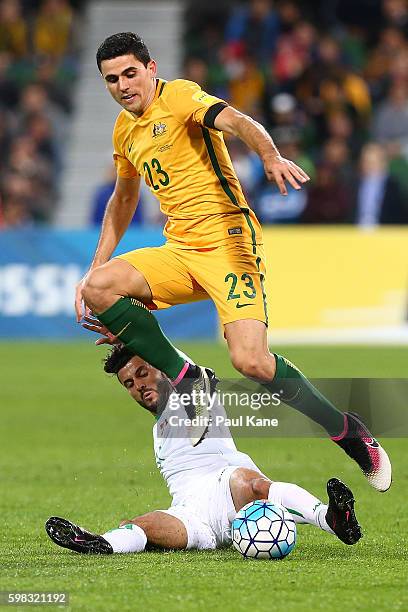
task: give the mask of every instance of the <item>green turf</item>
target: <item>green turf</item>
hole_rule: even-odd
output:
[[[2,432],[1,451],[1,557],[0,590],[69,591],[73,610],[144,610],[169,612],[175,610],[324,610],[407,609],[407,514],[408,454],[405,440],[385,440],[394,466],[394,487],[383,496],[370,488],[354,464],[327,440],[241,439],[238,443],[272,479],[295,482],[324,498],[325,481],[334,474],[350,483],[358,500],[357,509],[366,537],[355,547],[345,547],[337,539],[308,526],[300,526],[297,547],[284,562],[244,561],[232,549],[213,552],[148,553],[97,558],[82,557],[55,547],[45,535],[43,523],[51,515],[63,515],[95,531],[105,531],[122,519],[169,505],[169,496],[155,468],[151,447],[151,418],[129,400],[115,381],[101,374],[100,363],[104,351],[85,344],[0,344]],[[405,350],[388,348],[292,348],[277,348],[313,376],[405,376]],[[182,347],[196,359],[214,366],[224,377],[233,374],[226,352],[218,346],[193,344]]]

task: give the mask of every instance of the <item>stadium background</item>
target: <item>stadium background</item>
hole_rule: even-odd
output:
[[[160,75],[170,78],[184,75],[265,123],[284,155],[300,163],[313,179],[299,194],[292,189],[285,200],[265,181],[260,161],[238,141],[228,138],[229,149],[247,196],[264,225],[269,275],[267,279],[271,342],[407,342],[407,330],[408,115],[407,92],[408,83],[407,8],[404,0],[306,2],[255,0],[245,3],[114,2],[91,2],[3,0],[0,4],[0,140],[2,147],[0,173],[0,337],[85,337],[72,322],[71,292],[84,271],[94,250],[104,206],[113,186],[110,136],[117,109],[105,92],[94,64],[95,48],[108,32],[133,26],[142,32],[159,64]],[[167,332],[174,338],[214,338],[218,333],[214,308],[207,303],[177,308],[159,315]],[[118,249],[123,252],[138,245],[161,244],[162,219],[155,200],[145,189],[131,231]]]
[[[135,589],[141,606],[171,609],[247,609],[254,601],[280,609],[342,609],[346,604],[362,610],[374,605],[405,609],[407,522],[403,486],[407,478],[406,440],[387,440],[396,480],[393,490],[379,500],[352,465],[319,440],[274,440],[272,445],[253,439],[240,440],[239,447],[250,454],[265,472],[303,485],[324,497],[324,481],[335,474],[349,482],[357,492],[366,540],[358,550],[348,551],[305,529],[291,563],[270,569],[262,565],[240,567],[233,553],[202,555],[147,556],[111,562],[80,560],[58,553],[45,540],[41,525],[50,513],[65,515],[94,529],[107,528],[117,517],[165,506],[169,499],[154,469],[150,446],[150,419],[133,408],[113,382],[99,373],[103,350],[92,347],[93,337],[74,322],[73,287],[86,269],[95,246],[103,210],[113,186],[110,137],[117,110],[100,81],[94,59],[96,45],[111,32],[131,29],[141,33],[159,64],[161,77],[188,77],[265,123],[283,153],[301,164],[312,177],[310,185],[284,199],[264,180],[258,159],[235,140],[227,139],[231,155],[248,198],[264,225],[269,275],[267,279],[271,345],[315,377],[407,377],[406,347],[407,334],[408,206],[408,8],[406,0],[218,1],[87,2],[63,0],[0,0],[0,324],[1,404],[4,430],[1,458],[2,499],[2,555],[5,572],[0,581],[1,588],[70,589],[76,609],[134,609]],[[166,332],[194,358],[215,367],[220,376],[233,376],[212,304],[204,303],[177,307],[158,314]],[[162,217],[152,196],[143,190],[137,214],[118,250],[162,243]]]

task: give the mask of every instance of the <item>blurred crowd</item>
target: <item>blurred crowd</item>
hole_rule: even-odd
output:
[[[184,75],[261,122],[269,131],[283,156],[292,159],[308,172],[312,179],[307,188],[299,192],[291,189],[287,198],[280,197],[276,188],[265,180],[262,165],[256,155],[250,153],[240,141],[229,139],[228,145],[241,182],[252,205],[263,223],[355,223],[365,226],[408,223],[408,2],[404,0],[301,0],[249,0],[245,2],[210,3],[197,0],[187,8],[186,22]]]
[[[190,0],[185,9],[184,76],[265,124],[283,156],[296,161],[311,177],[311,182],[299,192],[290,188],[288,198],[280,197],[276,187],[265,180],[261,161],[238,140],[228,138],[229,150],[245,192],[262,223],[353,223],[367,226],[408,223],[408,0],[247,0],[239,3],[235,0]],[[50,222],[55,211],[75,94],[75,84],[78,73],[81,32],[80,10],[86,4],[80,0],[0,0],[0,228]],[[110,167],[91,204],[89,223],[98,225],[115,182]],[[145,192],[133,223],[163,222]]]
[[[66,0],[0,0],[0,229],[50,221],[58,198],[58,188],[72,109],[75,81],[78,74],[78,54],[80,35],[78,12],[81,4]]]

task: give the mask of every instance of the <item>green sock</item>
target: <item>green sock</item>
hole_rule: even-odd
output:
[[[344,430],[344,415],[328,399],[323,396],[293,364],[281,356],[275,353],[276,363],[276,375],[271,383],[264,384],[269,390],[275,393],[282,391],[281,398],[284,403],[294,408],[323,427],[328,432],[330,436],[337,436]]]
[[[163,333],[156,319],[144,305],[134,298],[125,297],[120,299],[103,313],[97,315],[98,319],[115,335],[123,342],[129,351],[139,356],[153,366],[163,372],[172,380],[176,379],[186,364],[186,360],[181,357],[177,350]]]

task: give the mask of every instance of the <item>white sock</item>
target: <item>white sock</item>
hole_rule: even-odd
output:
[[[268,496],[269,501],[278,503],[286,508],[291,514],[296,523],[305,523],[314,525],[330,533],[334,533],[328,525],[325,518],[328,507],[317,498],[304,489],[292,483],[276,482],[271,483]]]
[[[147,541],[147,537],[142,528],[137,525],[132,523],[113,529],[101,536],[111,544],[114,553],[132,553],[144,551]]]

